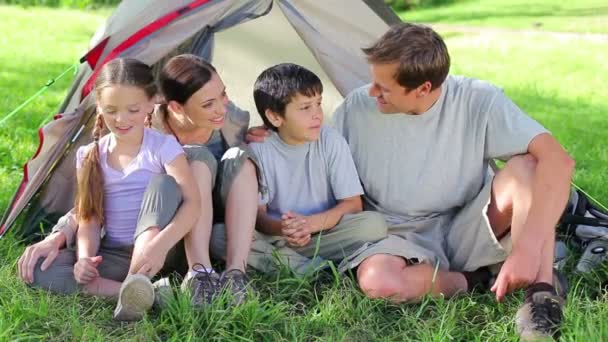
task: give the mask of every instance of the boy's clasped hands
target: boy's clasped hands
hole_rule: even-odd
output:
[[[316,215],[308,216],[301,215],[291,211],[289,211],[281,216],[281,231],[282,235],[286,240],[289,245],[296,247],[303,247],[310,243],[312,235],[323,230],[324,223],[319,221],[322,218]]]

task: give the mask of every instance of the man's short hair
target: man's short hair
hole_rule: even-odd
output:
[[[264,123],[269,129],[278,130],[270,122],[265,114],[268,109],[281,116],[284,116],[286,107],[297,94],[310,97],[323,93],[323,86],[318,76],[311,71],[299,65],[288,63],[283,63],[271,67],[263,71],[255,81],[253,94],[256,108]]]
[[[426,26],[406,23],[402,23],[393,26],[377,41],[370,47],[362,49],[370,64],[382,64],[399,63],[398,69],[394,78],[399,84],[407,89],[413,90],[428,80],[431,84],[433,90],[439,87],[447,77],[450,65],[450,57],[446,46],[442,38],[432,29]]]

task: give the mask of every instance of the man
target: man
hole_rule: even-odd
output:
[[[349,94],[334,116],[336,128],[343,134],[349,145],[365,191],[364,207],[384,214],[390,235],[349,260],[348,268],[358,266],[357,278],[362,291],[371,298],[389,298],[396,301],[414,301],[427,294],[451,295],[489,284],[491,275],[486,266],[504,262],[491,289],[499,301],[508,293],[520,288],[526,288],[526,299],[516,316],[517,329],[523,339],[537,339],[557,334],[562,315],[563,299],[553,285],[554,228],[567,202],[574,162],[555,139],[539,124],[525,114],[497,88],[486,82],[462,77],[448,76],[450,57],[442,38],[430,28],[411,24],[400,24],[393,27],[372,46],[363,50],[370,65],[372,84],[355,90]],[[490,167],[495,159],[507,161],[502,169],[494,173]]]

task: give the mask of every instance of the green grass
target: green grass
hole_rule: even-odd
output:
[[[509,28],[516,29],[538,29],[550,31],[567,32],[600,33],[608,33],[608,3],[602,0],[559,1],[550,0],[453,0],[448,5],[399,12],[400,17],[405,21],[430,23]]]
[[[113,303],[104,300],[74,296],[58,296],[27,288],[15,276],[15,264],[24,247],[10,234],[0,241],[0,341],[17,340],[203,340],[250,340],[421,341],[516,341],[512,318],[521,300],[521,293],[509,297],[505,304],[496,304],[490,294],[479,294],[447,300],[427,299],[416,305],[396,305],[380,300],[366,300],[349,277],[339,279],[324,275],[320,281],[309,278],[298,280],[284,273],[263,278],[256,274],[255,285],[261,295],[236,308],[226,309],[221,301],[202,311],[193,310],[184,297],[172,303],[169,309],[151,315],[141,322],[128,324],[112,322]],[[566,40],[550,36],[525,36],[507,33],[469,34],[443,32],[453,59],[453,73],[483,78],[503,87],[508,95],[526,111],[550,129],[577,161],[576,182],[604,202],[608,203],[608,188],[604,185],[608,155],[603,134],[608,131],[608,91],[604,85],[608,69],[603,60],[608,43],[580,39]],[[95,28],[103,21],[108,12],[87,12],[58,9],[24,9],[0,6],[0,118],[79,58]],[[36,129],[44,117],[58,107],[70,83],[67,79],[53,86],[51,90],[0,129],[0,211],[5,209],[21,177],[21,167],[37,147]],[[572,286],[567,307],[563,341],[599,341],[608,339],[608,295],[600,286],[608,271],[604,271],[586,278],[569,273]],[[572,269],[575,259],[571,258],[567,269]]]

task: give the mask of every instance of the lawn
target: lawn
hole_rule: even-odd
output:
[[[510,28],[515,29],[534,29],[550,31],[590,33],[608,33],[608,3],[604,0],[554,1],[556,0],[443,0],[447,5],[439,7],[423,8],[412,11],[402,11],[398,14],[405,21],[430,23]]]
[[[255,276],[254,285],[261,294],[241,306],[227,309],[221,301],[204,310],[192,310],[184,297],[160,313],[153,313],[143,321],[129,324],[112,322],[111,317],[113,304],[103,300],[73,296],[56,296],[27,288],[15,276],[15,262],[24,247],[10,234],[0,241],[0,340],[203,340],[338,340],[359,341],[380,340],[445,341],[517,341],[512,319],[522,299],[521,292],[509,297],[505,304],[496,304],[490,294],[477,294],[448,300],[428,299],[417,305],[396,305],[380,300],[367,300],[357,289],[351,277],[336,278],[326,274],[297,279],[285,273],[270,277]],[[551,131],[577,161],[575,181],[603,202],[608,204],[608,188],[604,185],[608,155],[602,132],[608,132],[608,91],[604,85],[608,67],[604,61],[608,42],[589,39],[496,32],[481,32],[475,34],[443,31],[453,62],[452,73],[482,78],[501,86],[514,101]],[[43,9],[0,6],[0,115],[0,119],[37,90],[48,80],[72,65],[86,49],[88,40],[108,12],[88,12],[60,9]],[[0,128],[0,210],[4,211],[21,177],[21,167],[37,147],[36,129],[44,118],[58,107],[69,84],[69,76]],[[608,294],[601,287],[606,271],[586,277],[568,273],[571,284],[562,340],[573,341],[593,341],[608,340]],[[576,11],[564,10],[562,18],[580,23],[584,15]],[[454,7],[454,17],[467,11]],[[571,270],[576,260],[570,258],[567,270]],[[457,6],[472,6],[472,1]],[[486,4],[484,0],[475,3]]]

